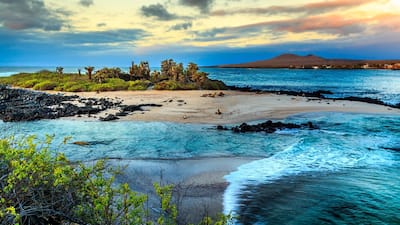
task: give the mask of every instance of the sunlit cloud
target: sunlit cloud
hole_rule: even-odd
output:
[[[49,57],[49,60],[65,60],[76,61],[79,54],[84,62],[89,59],[82,56],[90,56],[90,60],[94,60],[101,55],[104,62],[107,54],[115,58],[144,56],[149,61],[166,57],[181,57],[185,61],[205,60],[208,51],[215,60],[233,60],[228,53],[249,57],[258,56],[256,49],[271,50],[271,54],[281,46],[280,53],[298,51],[307,53],[330,53],[336,55],[344,54],[374,45],[392,45],[386,51],[391,54],[395,54],[396,40],[400,40],[400,0],[302,0],[287,2],[272,0],[162,0],[113,0],[76,0],[70,1],[48,0],[0,0],[0,51],[2,55],[0,63],[7,64],[7,60],[22,58],[26,59],[27,49],[36,54],[45,55],[57,54],[59,57]]]

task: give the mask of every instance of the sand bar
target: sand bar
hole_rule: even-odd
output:
[[[127,91],[105,92],[98,93],[92,92],[70,93],[63,93],[68,95],[76,94],[82,97],[109,98],[123,100],[123,104],[131,105],[140,104],[161,104],[162,107],[147,108],[148,111],[142,112],[136,112],[120,119],[120,120],[155,121],[165,121],[189,123],[228,124],[267,119],[281,119],[294,114],[309,112],[341,112],[360,113],[383,114],[400,114],[400,110],[384,106],[360,102],[337,100],[320,99],[264,93],[260,94],[247,92],[233,91],[223,91],[224,97],[218,96],[219,91],[161,91],[149,90],[147,91]],[[216,93],[215,97],[202,97],[202,96]],[[98,116],[104,116],[105,113],[116,113],[111,110]],[[222,114],[215,114],[219,110]],[[85,118],[90,120],[96,118]]]

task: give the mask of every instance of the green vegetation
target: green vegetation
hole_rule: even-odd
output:
[[[32,88],[36,90],[51,90],[71,92],[96,91],[142,90],[145,90],[152,87],[157,90],[196,90],[200,89],[209,90],[223,90],[228,89],[223,82],[209,79],[208,74],[201,72],[196,64],[190,62],[185,69],[182,63],[177,63],[170,59],[162,61],[160,71],[155,71],[151,72],[148,62],[141,62],[137,65],[133,63],[129,69],[129,74],[124,73],[120,68],[103,68],[96,71],[94,67],[89,66],[85,67],[86,75],[81,75],[81,70],[79,69],[77,74],[70,74],[64,73],[62,67],[57,67],[55,72],[45,70],[34,73],[21,73],[8,77],[0,78],[0,84],[7,84],[19,87],[28,88]]]
[[[107,166],[105,160],[100,160],[92,165],[86,165],[82,163],[72,163],[61,153],[54,154],[49,150],[52,137],[47,137],[44,143],[38,143],[33,136],[21,141],[16,141],[12,139],[0,139],[0,224],[105,224],[109,225],[118,224],[174,225],[178,224],[177,219],[178,214],[177,207],[172,203],[172,186],[162,186],[154,184],[155,190],[160,199],[160,212],[155,216],[150,216],[145,206],[148,196],[132,191],[127,184],[116,184],[115,177],[120,171]],[[208,217],[200,221],[199,225],[224,225],[230,222],[229,216],[222,216],[215,221]]]

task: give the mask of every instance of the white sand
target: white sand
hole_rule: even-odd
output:
[[[160,91],[151,90],[147,91],[124,91],[96,93],[92,92],[75,93],[82,97],[109,98],[123,100],[123,104],[129,105],[144,104],[148,103],[161,104],[163,107],[150,107],[144,112],[136,112],[125,117],[121,117],[121,120],[162,121],[167,121],[189,123],[199,123],[220,124],[237,123],[265,119],[277,119],[284,118],[290,115],[306,112],[342,112],[361,113],[384,114],[400,114],[400,110],[378,105],[360,102],[348,101],[340,101],[291,96],[271,94],[266,93],[260,94],[235,91],[223,91],[225,97],[201,97],[202,95],[210,93],[215,93],[215,91]],[[115,113],[116,111],[110,110],[98,116],[103,116],[107,113]],[[222,113],[221,115],[215,114],[219,109]]]

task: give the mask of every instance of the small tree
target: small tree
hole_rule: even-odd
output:
[[[146,61],[141,61],[138,68],[138,71],[137,75],[141,78],[147,80],[151,79],[150,78],[150,74],[151,70],[150,71],[149,63]]]
[[[137,67],[132,60],[131,67],[129,67],[130,80],[133,80],[133,76],[135,76],[137,72]]]
[[[61,67],[56,67],[56,73],[60,74],[61,76],[63,73],[63,69],[65,68]]]
[[[85,67],[86,72],[87,70],[86,74],[88,75],[90,81],[91,79],[92,81],[92,73],[95,68],[96,67],[89,66],[87,67]]]

